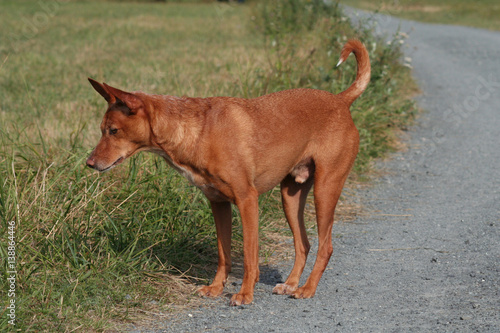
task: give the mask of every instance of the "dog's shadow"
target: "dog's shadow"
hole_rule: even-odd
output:
[[[260,271],[259,282],[264,284],[275,287],[274,286],[279,283],[284,283],[284,279],[281,271],[276,268],[276,267],[268,265],[265,265],[260,267]]]
[[[211,246],[210,242],[193,244],[189,239],[178,239],[175,244],[171,244],[167,247],[158,246],[155,250],[155,255],[163,262],[169,263],[180,271],[188,271],[187,276],[191,275],[198,284],[201,279],[205,283],[210,283],[214,277],[217,266],[217,249]],[[276,284],[284,282],[283,271],[274,265],[267,263],[261,264],[259,266],[260,273],[259,278],[259,283],[269,286],[275,286]],[[228,278],[228,288],[240,288],[244,274],[243,263],[243,257],[237,255],[234,259],[231,272]],[[184,257],[180,258],[173,253],[172,248],[183,249],[188,248],[191,256],[198,252],[202,252],[205,258],[213,258],[212,262],[197,263],[193,265],[190,262],[188,266]]]
[[[277,267],[266,264],[262,264],[258,266],[260,271],[259,279],[258,283],[256,287],[258,290],[258,284],[262,284],[266,286],[265,289],[267,290],[267,286],[272,287],[277,286],[275,285],[284,282],[283,273]],[[243,276],[243,263],[233,263],[233,267],[228,279],[223,296],[223,298],[227,299],[231,299],[233,295],[239,291],[241,287]]]
[[[259,279],[258,283],[274,287],[276,284],[284,282],[283,273],[275,266],[268,264],[263,264],[259,265],[260,272]],[[229,277],[229,283],[240,288],[244,273],[242,263],[233,263],[232,271]]]

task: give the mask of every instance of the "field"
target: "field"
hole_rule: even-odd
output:
[[[111,172],[99,174],[85,167],[85,160],[100,137],[99,125],[107,103],[88,85],[87,76],[126,90],[141,90],[154,93],[203,97],[217,95],[250,97],[294,87],[308,87],[340,92],[353,82],[356,67],[353,57],[339,68],[335,67],[341,47],[348,37],[358,37],[368,46],[373,66],[372,83],[351,110],[361,134],[362,144],[352,179],[359,181],[365,178],[373,159],[381,157],[393,148],[396,136],[412,119],[416,110],[409,97],[416,91],[409,75],[409,68],[399,63],[401,35],[389,44],[371,35],[369,25],[353,27],[337,6],[324,6],[322,1],[288,0],[240,5],[203,1],[187,3],[5,0],[0,3],[0,19],[4,33],[0,35],[0,233],[1,273],[0,296],[3,306],[0,319],[0,330],[41,331],[101,331],[147,318],[149,313],[166,313],[190,300],[194,283],[205,283],[212,277],[216,255],[215,230],[207,200],[158,158],[148,154],[140,154]],[[278,188],[261,197],[262,256],[273,250],[272,234],[285,226],[280,209]],[[234,210],[234,253],[241,257],[241,237],[238,212]],[[9,323],[7,304],[15,299],[15,327]],[[16,270],[14,286],[8,279],[11,270]]]
[[[413,0],[391,1],[379,0],[375,1],[357,0],[352,1],[340,1],[347,5],[388,14],[402,18],[432,23],[439,23],[470,26],[492,30],[500,30],[500,3],[496,0],[481,0],[477,1],[457,0],[444,0],[439,1],[429,0]]]

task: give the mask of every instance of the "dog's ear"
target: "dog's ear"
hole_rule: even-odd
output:
[[[136,114],[139,109],[143,106],[143,102],[139,97],[132,93],[126,92],[116,88],[110,86],[105,83],[103,83],[104,88],[116,99],[115,103],[116,103],[119,109],[120,109],[129,115]]]
[[[90,78],[88,78],[89,81],[95,90],[110,104],[115,102],[115,99],[106,88],[105,85],[102,84]]]

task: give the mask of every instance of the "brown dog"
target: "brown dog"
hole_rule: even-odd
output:
[[[86,162],[88,166],[99,171],[109,170],[139,151],[150,151],[163,156],[167,162],[201,190],[210,200],[217,231],[219,259],[217,272],[212,284],[198,289],[201,295],[215,297],[221,294],[231,267],[231,203],[238,205],[242,220],[244,245],[244,275],[241,290],[230,299],[233,306],[252,303],[254,287],[259,278],[258,255],[258,196],[280,183],[284,210],[294,237],[295,253],[295,264],[286,282],[275,287],[273,293],[291,295],[296,298],[308,298],[314,296],[318,284],[333,251],[331,236],[335,208],[345,181],[355,160],[358,150],[359,136],[349,110],[351,104],[365,89],[370,79],[370,65],[368,53],[362,43],[356,40],[349,40],[343,48],[338,66],[353,52],[359,65],[356,80],[348,89],[337,95],[324,91],[308,89],[291,89],[252,99],[222,97],[200,98],[181,98],[163,95],[152,95],[141,92],[128,93],[89,79],[95,90],[105,98],[109,105],[101,125],[102,138]],[[303,215],[307,195],[313,184],[319,243],[317,258],[312,271],[304,286],[297,287],[310,247],[305,230]]]

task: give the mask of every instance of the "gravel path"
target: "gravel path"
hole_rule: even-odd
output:
[[[352,223],[337,223],[334,227],[334,254],[318,288],[315,299],[294,300],[284,296],[270,295],[275,282],[285,279],[291,267],[290,263],[264,270],[255,292],[254,304],[243,307],[228,307],[228,299],[207,302],[200,310],[183,313],[175,320],[161,323],[159,331],[180,332],[500,332],[500,110],[500,33],[454,26],[435,25],[396,20],[385,16],[377,16],[380,32],[394,33],[401,23],[401,31],[410,34],[405,47],[406,56],[411,57],[415,75],[424,93],[416,99],[426,111],[411,132],[407,151],[395,154],[390,161],[381,163],[381,168],[387,171],[374,187],[359,191],[360,200],[369,213]],[[315,258],[311,254],[304,276],[307,277]],[[228,291],[235,292],[239,286],[231,285]]]

